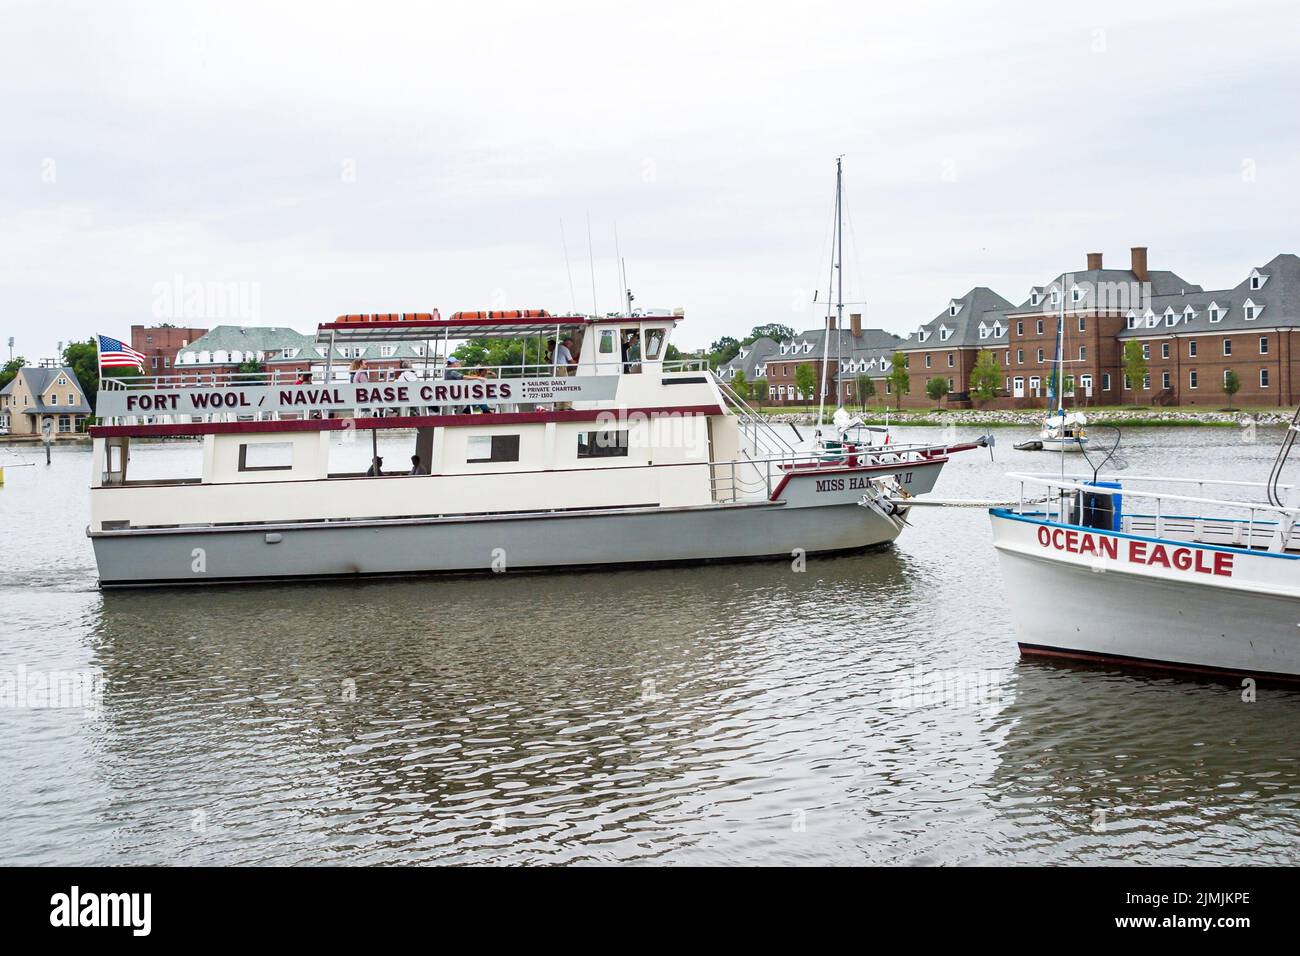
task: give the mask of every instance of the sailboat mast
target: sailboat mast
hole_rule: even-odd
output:
[[[839,327],[842,323],[843,296],[842,281],[842,158],[837,156],[836,165],[835,227],[833,247],[834,264],[833,269],[836,273],[837,289],[836,318],[837,344],[839,340]],[[823,419],[829,359],[830,318],[828,309],[822,355],[822,372],[819,390],[819,399],[817,424],[819,431]]]

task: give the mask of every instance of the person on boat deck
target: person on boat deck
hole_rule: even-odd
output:
[[[383,476],[382,468],[383,458],[379,456],[375,456],[372,460],[371,466],[366,473],[366,477],[379,477]]]
[[[412,466],[409,475],[415,476],[428,474],[427,470],[421,464],[421,460],[419,454],[411,455],[411,462]]]
[[[566,337],[558,347],[555,353],[555,374],[562,376],[568,376],[573,374],[576,360],[573,350],[574,343],[572,337]]]
[[[624,372],[627,373],[641,371],[639,365],[641,357],[639,333],[633,330],[627,338],[625,356]]]
[[[481,380],[486,380],[496,377],[493,370],[485,366],[477,366],[470,378]],[[490,407],[485,404],[473,405],[473,411],[483,413],[487,413],[491,411]]]
[[[459,359],[454,355],[447,358],[443,378],[449,381],[457,381],[466,379],[466,375],[461,372],[460,367],[461,363]],[[453,413],[463,413],[468,414],[469,410],[468,406],[455,408]]]
[[[350,374],[350,380],[354,383],[368,383],[370,380],[370,374],[363,359],[356,359],[351,363]]]

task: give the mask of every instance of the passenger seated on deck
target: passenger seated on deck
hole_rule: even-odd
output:
[[[383,476],[382,468],[383,458],[379,456],[375,456],[372,460],[371,466],[366,473],[366,477],[378,477]]]
[[[416,454],[411,456],[411,462],[412,466],[409,475],[426,475],[428,474],[427,470],[422,467],[420,456]]]

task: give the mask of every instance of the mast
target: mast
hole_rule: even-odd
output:
[[[842,251],[843,232],[842,211],[842,157],[837,157],[836,166],[835,221],[833,246],[833,272],[837,282],[836,321],[837,340],[838,344],[843,311]],[[822,372],[819,390],[819,408],[817,421],[818,435],[823,420],[829,358],[829,347],[830,319],[829,310],[824,334]]]

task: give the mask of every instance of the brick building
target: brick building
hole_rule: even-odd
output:
[[[130,344],[132,348],[146,356],[145,365],[145,374],[164,375],[170,372],[178,351],[206,334],[208,330],[201,328],[183,328],[167,325],[151,326],[133,325],[131,329]]]
[[[764,337],[744,346],[736,357],[719,367],[718,374],[726,382],[734,382],[739,371],[750,384],[761,378],[769,385],[765,404],[783,406],[814,404],[818,401],[817,386],[809,391],[800,391],[796,372],[801,364],[811,367],[814,381],[820,385],[825,365],[827,402],[856,402],[857,379],[864,374],[876,381],[877,399],[885,393],[884,378],[888,373],[891,355],[902,342],[900,337],[880,329],[863,328],[860,313],[849,315],[849,328],[839,329],[834,318],[827,319],[831,328],[819,327],[799,333],[789,340],[780,342]]]
[[[1001,362],[1005,359],[1008,336],[1007,312],[1013,304],[987,287],[976,287],[959,297],[950,300],[942,312],[911,335],[899,350],[906,356],[910,387],[902,400],[903,406],[917,407],[934,405],[926,392],[926,383],[933,378],[944,378],[947,384],[947,402],[959,408],[969,402],[970,374],[981,351],[990,349]]]

